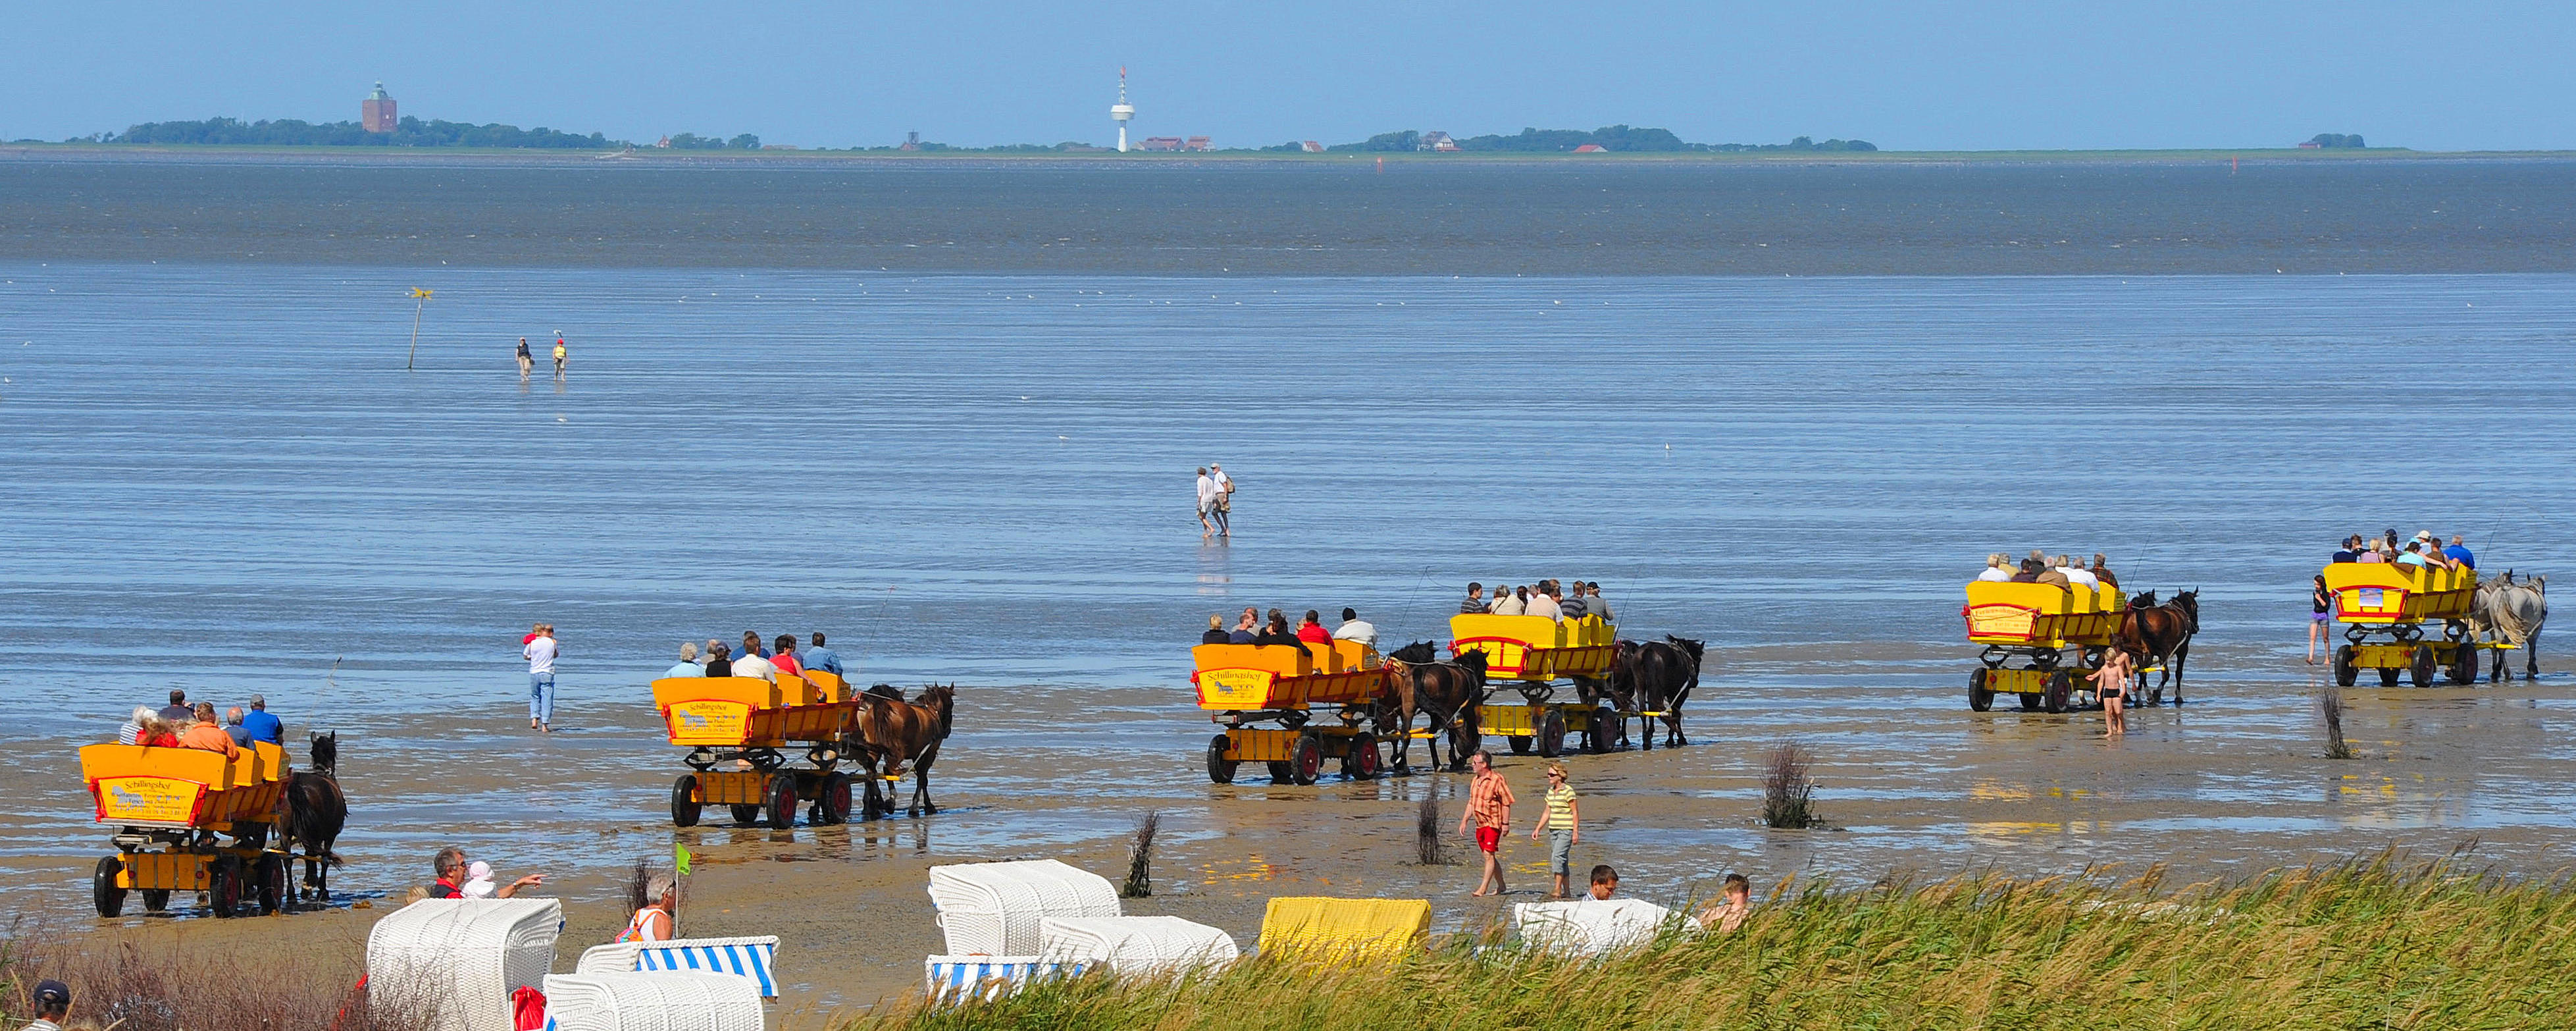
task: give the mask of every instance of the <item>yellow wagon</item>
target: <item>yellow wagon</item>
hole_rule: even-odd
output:
[[[1973,711],[1989,711],[1996,695],[2016,695],[2022,709],[2061,713],[2076,704],[2092,704],[2099,699],[2086,680],[2099,666],[2126,613],[2126,598],[2115,585],[2060,587],[2052,584],[1976,581],[1968,583],[1962,613],[1970,643],[1983,645],[1980,668],[1971,672],[1968,700]]]
[[[1207,749],[1207,772],[1213,783],[1231,783],[1241,762],[1264,762],[1274,782],[1308,785],[1320,779],[1326,758],[1339,760],[1341,772],[1352,779],[1374,779],[1385,767],[1380,741],[1366,723],[1386,683],[1381,657],[1362,642],[1338,640],[1290,645],[1203,644],[1193,648],[1192,684],[1198,703],[1224,731],[1212,737]]]
[[[200,749],[112,744],[87,745],[78,752],[84,778],[95,805],[96,822],[117,828],[112,840],[119,852],[101,859],[93,872],[94,904],[103,917],[119,916],[128,893],[139,893],[148,911],[164,911],[172,892],[205,893],[215,917],[228,917],[247,912],[246,903],[254,902],[262,914],[278,912],[287,899],[289,856],[271,845],[272,832],[281,819],[288,765],[281,747],[260,741],[231,756]]]
[[[1452,617],[1450,652],[1454,658],[1473,652],[1483,655],[1489,686],[1514,686],[1522,696],[1519,702],[1483,700],[1477,710],[1479,731],[1504,736],[1515,754],[1561,755],[1568,733],[1581,733],[1590,752],[1605,752],[1618,717],[1601,701],[1617,648],[1616,627],[1596,615],[1570,620],[1528,615],[1460,614]],[[1578,702],[1550,701],[1557,680],[1570,680],[1577,686]]]
[[[2334,653],[2334,675],[2339,686],[2353,686],[2361,669],[2376,669],[2381,685],[2394,686],[2402,670],[2417,687],[2428,687],[2444,670],[2456,684],[2474,683],[2481,646],[2468,624],[2478,581],[2473,568],[2442,568],[2400,563],[2330,563],[2322,569],[2337,621],[2344,624],[2347,642]],[[2423,627],[2427,622],[2441,625],[2442,637],[2426,640]]]
[[[801,675],[781,672],[775,681],[752,677],[681,677],[656,680],[650,685],[670,743],[692,749],[682,760],[695,772],[679,777],[672,790],[671,809],[674,826],[695,826],[706,805],[727,805],[738,824],[766,823],[780,829],[792,826],[801,804],[814,824],[843,824],[851,817],[854,793],[861,797],[860,817],[872,820],[891,808],[876,777],[855,778],[837,768],[850,754],[848,738],[854,733],[858,706],[844,681],[828,672],[811,671]]]

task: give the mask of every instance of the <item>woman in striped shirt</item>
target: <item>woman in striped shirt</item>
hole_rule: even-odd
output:
[[[1554,898],[1568,898],[1571,847],[1580,841],[1576,792],[1568,785],[1565,768],[1559,763],[1551,763],[1546,772],[1549,786],[1544,796],[1544,810],[1531,835],[1533,841],[1538,841],[1544,833],[1549,843],[1549,864],[1554,877]]]

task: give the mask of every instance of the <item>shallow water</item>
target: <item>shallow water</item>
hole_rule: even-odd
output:
[[[1393,642],[1437,636],[1465,580],[1600,579],[1629,637],[1675,632],[1710,640],[1717,674],[1694,719],[1713,747],[1582,760],[1603,791],[1636,795],[1625,838],[1852,872],[1973,857],[2035,867],[2141,854],[2227,865],[2484,834],[2521,864],[2570,823],[2564,686],[2367,692],[2353,734],[2389,779],[2345,784],[2315,752],[2300,649],[2307,579],[2336,537],[2390,528],[2464,533],[2489,569],[2554,570],[2569,558],[2572,276],[1770,279],[1168,279],[592,269],[340,269],[0,263],[0,521],[0,636],[26,658],[0,674],[22,714],[0,814],[0,866],[71,888],[99,849],[69,751],[174,686],[222,703],[263,691],[291,724],[347,731],[353,890],[400,890],[433,844],[468,834],[511,863],[615,864],[671,840],[662,806],[676,756],[653,735],[643,688],[681,640],[823,629],[869,681],[960,683],[960,729],[936,776],[961,811],[899,829],[791,834],[843,854],[973,854],[1121,834],[1139,805],[1171,806],[1187,840],[1398,814],[1448,778],[1296,788],[1206,785],[1198,761],[1210,728],[1188,702],[1186,649],[1211,611],[1357,607]],[[2087,718],[1965,713],[1957,591],[1990,550],[2107,551],[2127,587],[2205,591],[2191,708],[2150,714],[2126,744],[2093,741]],[[1759,745],[1793,736],[1819,751],[1831,845],[1783,845],[1746,825]],[[538,619],[561,626],[566,734],[525,736],[517,636]],[[1190,515],[1192,467],[1214,458],[1241,481],[1235,542],[1203,542]],[[571,376],[520,384],[508,347],[570,336]],[[403,373],[412,286],[432,287],[415,373]],[[718,844],[768,832],[693,831]]]

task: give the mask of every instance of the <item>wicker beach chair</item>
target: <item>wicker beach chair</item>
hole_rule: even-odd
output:
[[[730,974],[754,980],[763,998],[775,999],[778,995],[773,970],[778,942],[777,936],[759,936],[615,943],[587,948],[576,963],[575,973],[702,971]]]
[[[765,1015],[759,990],[748,977],[686,970],[555,975],[545,979],[549,1031],[764,1031]]]
[[[1108,880],[1054,860],[1037,860],[939,866],[929,868],[929,893],[936,909],[935,921],[945,936],[947,953],[957,955],[1031,956],[1042,953],[1038,922],[1047,917],[1114,917],[1122,914],[1115,889]]]
[[[1673,910],[1637,899],[1585,900],[1515,904],[1514,909],[1515,926],[1523,940],[1534,948],[1564,956],[1597,956],[1637,947],[1652,941],[1675,917]]]
[[[1337,962],[1384,961],[1427,945],[1431,912],[1428,900],[1343,899],[1322,897],[1276,897],[1268,901],[1258,947],[1265,954],[1293,954],[1304,959]]]
[[[1171,916],[1116,916],[1112,917],[1049,917],[1040,921],[1041,956],[1057,962],[1101,966],[1121,976],[1166,975],[1229,965],[1240,956],[1236,943],[1221,929]]]
[[[1082,964],[1059,962],[1035,956],[955,955],[932,955],[925,958],[924,996],[934,1004],[947,1005],[974,999],[993,1000],[1012,995],[1036,983],[1053,978],[1079,975],[1085,968]]]
[[[563,920],[560,902],[554,899],[431,899],[415,902],[378,920],[369,932],[366,959],[370,998],[433,1008],[437,1018],[430,1031],[511,1031],[511,993],[521,987],[541,987],[552,967]]]

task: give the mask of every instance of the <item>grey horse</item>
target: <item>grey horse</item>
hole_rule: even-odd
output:
[[[2536,639],[2546,619],[2545,576],[2518,581],[2509,569],[2503,578],[2480,583],[2475,594],[2469,620],[2472,631],[2482,638],[2495,640],[2526,651],[2526,680],[2537,676]],[[2489,679],[2499,682],[2511,679],[2507,656],[2498,650]]]

